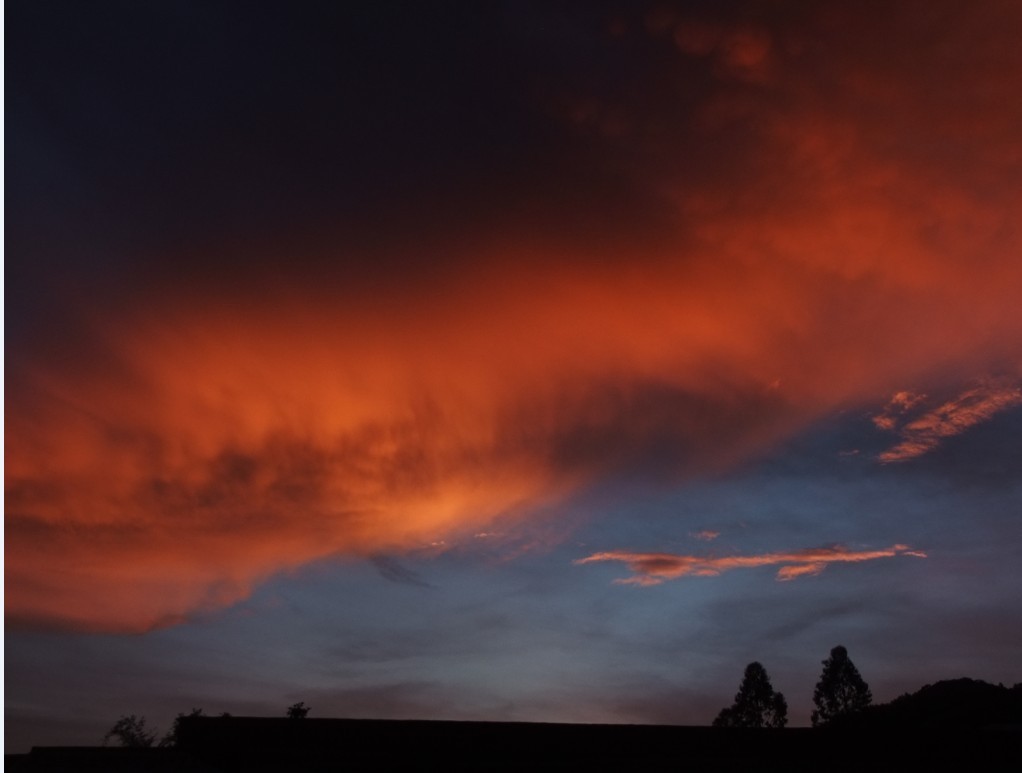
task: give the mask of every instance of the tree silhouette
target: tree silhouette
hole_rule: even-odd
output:
[[[310,707],[305,706],[304,702],[299,702],[290,706],[287,710],[287,717],[291,719],[305,719],[310,710]]]
[[[714,727],[766,727],[781,728],[787,724],[787,704],[783,694],[774,690],[764,667],[758,662],[753,662],[746,667],[743,679],[733,705],[727,708],[722,709],[713,722]]]
[[[144,716],[126,715],[120,718],[106,734],[103,739],[104,747],[112,739],[117,739],[121,746],[139,748],[152,747],[155,743],[158,732],[148,727]]]
[[[846,648],[840,645],[832,648],[829,658],[823,661],[823,671],[814,691],[813,701],[816,708],[812,713],[811,720],[813,727],[826,724],[838,717],[856,712],[866,708],[872,703],[872,696],[868,686],[848,656]]]

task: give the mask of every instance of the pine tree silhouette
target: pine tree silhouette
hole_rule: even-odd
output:
[[[787,703],[782,693],[774,691],[764,667],[759,662],[753,662],[746,667],[743,679],[733,705],[722,710],[712,724],[716,727],[766,727],[781,728],[787,724]]]
[[[872,704],[872,696],[869,688],[848,656],[846,648],[839,645],[831,650],[829,658],[823,661],[823,671],[814,691],[813,701],[816,707],[811,718],[813,726],[825,725],[838,717],[860,711]]]

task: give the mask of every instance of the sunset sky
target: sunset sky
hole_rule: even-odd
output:
[[[807,724],[823,658],[842,643],[881,702],[945,677],[1022,682],[1022,3],[1013,0],[861,2],[244,2],[15,0],[6,4],[5,451],[5,749],[98,742],[120,714],[143,714],[164,730],[178,711],[276,716],[301,699],[314,716],[706,724],[733,698],[746,663],[758,659],[787,698],[792,725]]]

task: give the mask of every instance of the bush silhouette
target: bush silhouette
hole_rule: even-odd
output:
[[[179,713],[175,719],[170,730],[158,744],[162,747],[174,747],[178,745],[181,720],[188,717],[204,716],[202,708],[193,708],[189,714]]]
[[[104,747],[112,739],[116,739],[121,746],[139,748],[152,747],[155,743],[158,734],[157,730],[148,727],[144,716],[126,715],[120,718],[106,734],[103,739]]]
[[[759,662],[753,662],[746,667],[743,679],[733,705],[722,710],[713,722],[713,727],[764,727],[781,728],[787,724],[787,703],[782,693],[774,691],[764,667]]]
[[[812,714],[811,720],[814,727],[827,724],[839,717],[850,715],[866,708],[872,703],[872,696],[869,688],[848,656],[846,648],[839,645],[832,649],[828,658],[823,661],[823,671],[814,691],[813,701],[816,708]]]
[[[299,702],[290,706],[287,710],[287,717],[291,719],[305,719],[311,709],[305,705],[304,702]]]

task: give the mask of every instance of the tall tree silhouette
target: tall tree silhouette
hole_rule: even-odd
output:
[[[753,662],[746,667],[743,679],[733,705],[720,711],[713,723],[714,727],[766,727],[781,728],[787,724],[787,703],[782,693],[774,690],[764,667],[758,662]]]
[[[838,717],[859,711],[869,706],[872,702],[872,696],[869,688],[848,656],[846,648],[839,645],[832,649],[828,658],[823,661],[823,671],[814,691],[813,701],[816,708],[812,714],[811,720],[813,727],[826,724]]]

